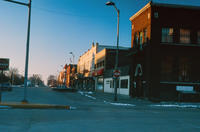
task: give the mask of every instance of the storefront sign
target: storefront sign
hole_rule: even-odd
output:
[[[9,68],[9,59],[5,58],[0,58],[0,70],[8,70]]]
[[[185,91],[190,92],[194,90],[193,88],[195,87],[192,86],[176,86],[176,90],[179,91]]]

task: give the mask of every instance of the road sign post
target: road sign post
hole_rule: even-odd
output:
[[[114,91],[114,101],[117,101],[117,83],[118,83],[117,79],[119,78],[120,74],[120,70],[117,70],[117,69],[113,71],[114,87],[115,88]]]
[[[8,70],[9,68],[9,59],[5,58],[0,58],[0,65],[1,77],[0,82],[1,80],[0,93],[0,104],[1,102],[2,94],[2,90],[3,76],[4,75],[3,72],[4,70]]]
[[[114,70],[113,72],[113,76],[114,78],[118,78],[120,75],[120,70]]]

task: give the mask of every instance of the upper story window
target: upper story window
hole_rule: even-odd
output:
[[[161,41],[163,42],[167,42],[168,43],[173,42],[173,28],[162,28],[162,37]]]
[[[147,43],[147,29],[144,29],[143,34],[144,32],[144,43]]]
[[[134,42],[135,46],[137,46],[139,41],[139,38],[137,33],[135,33],[134,36]]]
[[[197,43],[200,44],[200,31],[198,31],[197,34]]]
[[[180,29],[180,43],[190,43],[190,30],[184,29]]]
[[[139,44],[142,45],[143,41],[143,32],[140,32],[139,35]]]

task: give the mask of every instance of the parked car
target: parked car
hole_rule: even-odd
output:
[[[0,85],[0,89],[3,91],[12,91],[12,87],[10,83],[8,82],[4,83],[1,83]]]

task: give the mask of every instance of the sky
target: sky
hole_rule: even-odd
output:
[[[101,45],[116,45],[117,25],[117,12],[113,7],[104,5],[108,0],[32,0],[31,26],[29,60],[29,76],[36,74],[42,75],[42,79],[46,82],[47,77],[50,75],[58,75],[59,72],[64,64],[69,64],[72,59],[71,51],[75,56],[75,63],[77,63],[79,57],[86,51],[91,48],[92,42],[97,43],[97,42]],[[0,0],[0,58],[10,58],[10,67],[17,68],[20,74],[24,75],[26,45],[27,33],[28,11],[27,7]],[[113,0],[120,11],[119,46],[130,47],[131,45],[131,23],[128,19],[150,1],[148,0]],[[153,0],[153,2],[190,5],[200,6],[200,0]],[[28,3],[28,0],[15,0],[18,1]]]

